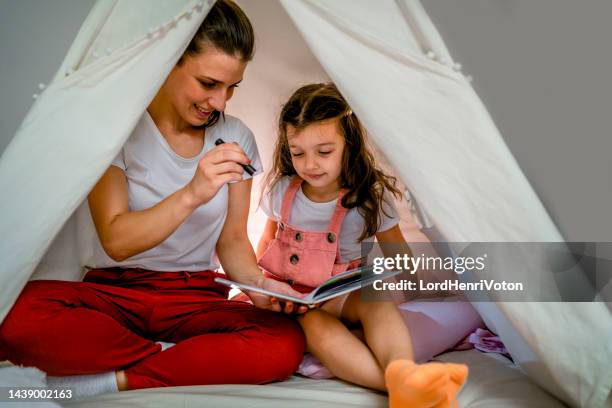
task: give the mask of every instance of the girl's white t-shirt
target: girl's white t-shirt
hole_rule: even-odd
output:
[[[327,231],[337,200],[321,203],[310,200],[303,192],[302,188],[299,188],[295,197],[289,218],[289,224],[302,230],[311,231]],[[374,241],[374,237],[370,237],[361,243],[358,240],[362,233],[365,223],[364,219],[356,207],[348,210],[341,226],[339,244],[341,260],[346,262],[361,258],[366,253],[362,253],[362,243],[370,243]],[[261,208],[267,216],[277,222],[281,220],[281,209],[282,201],[291,181],[292,177],[286,176],[281,179],[264,197],[261,203]],[[385,231],[395,226],[401,221],[397,210],[393,203],[393,197],[386,193],[381,212],[382,221],[378,231]]]
[[[238,119],[228,115],[219,119],[215,125],[206,129],[203,149],[196,157],[185,158],[174,152],[157,127],[149,114],[145,112],[128,140],[112,163],[124,171],[128,181],[129,203],[130,212],[150,208],[183,187],[193,178],[197,165],[206,152],[215,147],[214,141],[221,137],[226,143],[237,142],[251,160],[258,173],[263,170],[253,133]],[[157,246],[120,262],[114,261],[105,253],[98,238],[92,259],[86,264],[90,267],[133,267],[159,271],[192,271],[215,270],[220,267],[214,250],[224,224],[228,206],[228,186],[224,185],[212,200],[196,209],[168,238]],[[242,175],[245,180],[252,177],[246,172]]]

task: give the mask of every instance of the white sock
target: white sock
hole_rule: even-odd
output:
[[[173,347],[176,343],[165,342],[161,341],[156,341],[156,343],[160,345],[162,349],[162,351],[164,351],[169,348]]]
[[[100,374],[84,375],[62,376],[47,376],[48,389],[68,390],[72,390],[72,398],[77,398],[97,395],[114,392],[118,392],[118,388],[115,373],[114,371]]]

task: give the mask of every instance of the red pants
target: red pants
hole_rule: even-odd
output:
[[[301,360],[304,347],[303,333],[296,323],[284,315],[256,308],[248,303],[227,300],[227,288],[214,282],[215,273],[210,271],[194,273],[178,272],[156,272],[134,269],[124,269],[91,270],[82,282],[51,281],[32,281],[27,284],[0,328],[0,344],[12,363],[37,367],[51,375],[67,375],[97,373],[124,369],[131,389],[168,386],[238,383],[258,384],[285,379],[294,372]],[[178,343],[163,353],[155,340]]]

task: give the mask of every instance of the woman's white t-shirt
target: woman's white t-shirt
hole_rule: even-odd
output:
[[[295,197],[289,218],[289,224],[302,230],[311,231],[327,231],[337,200],[321,203],[310,200],[303,192],[302,188],[299,188]],[[362,252],[362,244],[358,240],[362,233],[365,224],[365,220],[356,207],[348,210],[341,226],[339,244],[341,260],[346,262],[361,258],[366,254]],[[282,201],[291,181],[292,177],[286,176],[281,179],[264,197],[261,204],[261,208],[267,216],[277,222],[281,220],[281,209]],[[385,231],[395,226],[401,221],[391,195],[387,194],[383,202],[381,214],[382,221],[378,231]],[[374,237],[370,237],[362,243],[373,243]]]
[[[222,116],[215,125],[206,129],[203,150],[194,158],[185,158],[174,152],[157,127],[149,114],[145,112],[130,137],[112,164],[122,169],[127,177],[128,185],[130,211],[137,211],[152,207],[187,184],[194,176],[197,165],[206,152],[215,147],[214,141],[221,137],[226,143],[237,142],[252,161],[252,165],[257,169],[256,175],[261,172],[262,166],[253,133],[238,119],[228,115]],[[220,267],[216,258],[215,247],[226,219],[228,204],[228,186],[224,185],[212,200],[196,209],[168,238],[157,246],[120,262],[113,261],[104,251],[98,239],[93,258],[87,263],[89,267],[134,267],[158,271],[193,271],[214,270]],[[246,172],[242,175],[245,180],[252,177]]]

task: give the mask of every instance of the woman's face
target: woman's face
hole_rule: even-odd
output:
[[[184,57],[183,63],[174,67],[163,86],[163,91],[177,114],[183,120],[192,126],[201,126],[206,123],[211,113],[215,110],[223,112],[227,101],[232,97],[234,90],[242,80],[247,63],[236,56],[229,55],[217,49],[211,45],[205,45],[198,55]]]

